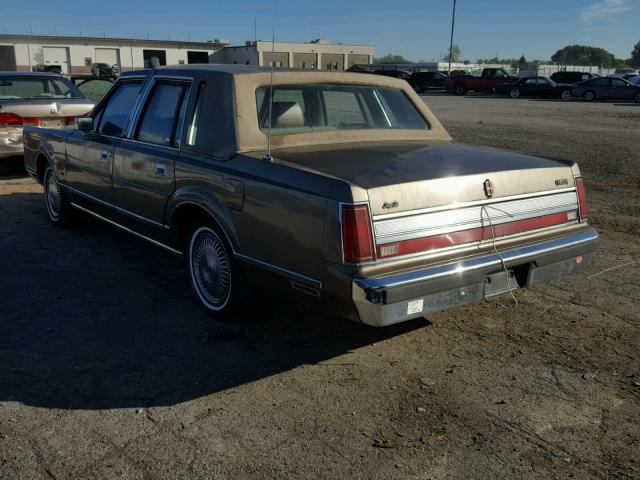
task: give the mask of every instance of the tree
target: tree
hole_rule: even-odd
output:
[[[569,65],[579,65],[583,66],[590,65],[595,65],[607,68],[615,67],[616,60],[614,55],[604,49],[595,47],[580,45],[570,45],[556,52],[550,59],[554,62]]]
[[[631,54],[631,57],[628,61],[629,65],[634,68],[640,68],[640,40],[635,46]]]
[[[388,54],[384,56],[379,58],[374,58],[374,64],[400,64],[411,63],[411,61],[405,58],[401,55]]]
[[[451,53],[451,61],[454,62],[460,62],[462,58],[462,53],[460,47],[457,45],[453,45],[451,49],[450,48],[451,52],[448,50],[446,55],[445,60],[448,61],[450,53]]]
[[[524,55],[522,55],[518,61],[517,64],[518,68],[522,70],[526,70],[528,67],[528,63]]]

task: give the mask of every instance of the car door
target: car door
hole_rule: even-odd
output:
[[[538,78],[537,83],[537,97],[549,97],[553,96],[554,88],[551,82],[545,78]]]
[[[112,175],[114,152],[130,120],[130,116],[144,82],[144,78],[134,78],[121,81],[112,91],[104,103],[100,105],[92,115],[94,122],[94,131],[86,132],[76,130],[68,139],[66,163],[66,183],[72,190],[88,199],[111,207],[114,201]]]
[[[120,213],[134,220],[151,226],[162,227],[164,220],[165,208],[169,197],[175,189],[175,162],[180,144],[184,114],[191,86],[191,78],[164,78],[158,75],[149,87],[136,120],[129,133],[129,138],[123,140],[117,148],[114,169],[114,188],[116,209]]]
[[[634,90],[628,82],[622,79],[612,78],[611,83],[610,98],[615,99],[631,99],[633,96],[632,90],[633,92]]]

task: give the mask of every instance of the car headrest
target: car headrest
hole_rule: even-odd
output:
[[[304,126],[304,113],[299,103],[293,102],[278,101],[273,103],[273,128],[295,128]]]

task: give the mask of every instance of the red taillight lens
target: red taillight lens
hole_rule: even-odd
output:
[[[582,221],[587,219],[588,215],[588,208],[585,191],[584,184],[582,177],[576,177],[574,178],[578,199],[580,220]]]
[[[344,262],[353,264],[368,262],[375,260],[375,252],[372,229],[371,228],[371,220],[368,205],[342,205],[342,234]]]
[[[65,117],[65,125],[71,125],[75,124],[76,120],[76,117],[72,116],[69,116]]]
[[[21,126],[30,124],[37,125],[39,124],[40,120],[38,117],[22,117],[18,115],[11,113],[0,113],[0,125],[9,126]]]

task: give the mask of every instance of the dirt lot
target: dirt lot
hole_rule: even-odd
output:
[[[625,264],[640,260],[640,107],[634,105],[569,103],[434,95],[425,98],[458,141],[511,148],[579,160],[588,185],[592,223],[603,233],[598,265],[591,272],[517,294],[519,308],[507,297],[380,331],[307,312],[292,305],[273,305],[255,309],[255,316],[229,325],[214,324],[193,303],[180,260],[93,221],[68,232],[47,225],[39,187],[15,170],[0,182],[0,479],[96,479],[379,478],[438,479],[640,478],[640,264]]]

